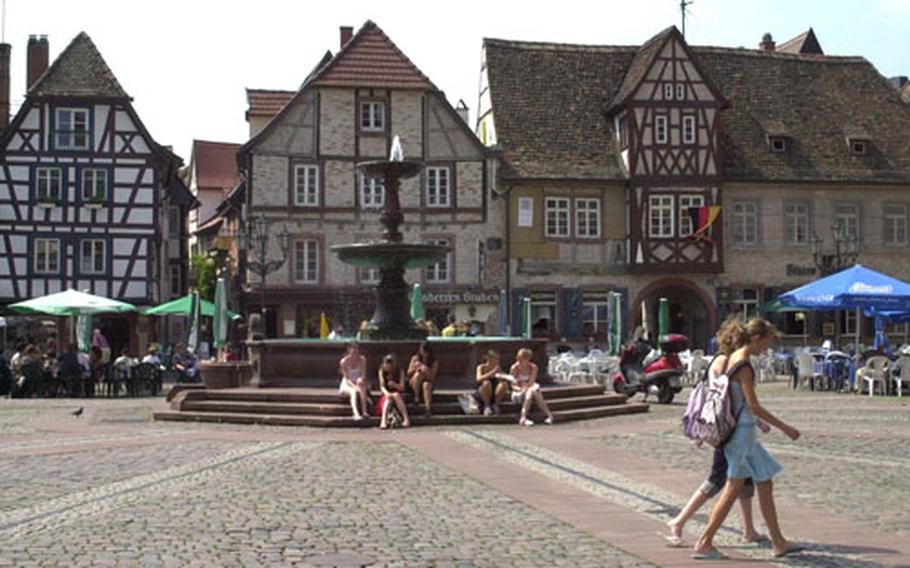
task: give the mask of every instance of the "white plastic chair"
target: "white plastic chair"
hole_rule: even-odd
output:
[[[815,360],[811,353],[804,352],[796,355],[797,369],[797,381],[796,388],[799,389],[802,385],[804,380],[807,380],[812,386],[816,377],[815,364]]]
[[[910,357],[904,356],[899,359],[899,373],[893,377],[893,380],[896,384],[897,396],[902,398],[902,386],[904,381],[907,381],[910,385]]]
[[[870,398],[874,393],[876,384],[880,384],[882,395],[886,394],[888,373],[890,362],[885,356],[873,356],[867,360],[866,365],[857,371],[857,380],[861,379],[866,382]]]

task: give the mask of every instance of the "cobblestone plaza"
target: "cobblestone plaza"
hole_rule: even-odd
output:
[[[667,548],[657,533],[708,471],[709,453],[692,449],[677,431],[683,404],[652,406],[651,413],[550,427],[419,428],[389,432],[151,422],[151,412],[158,399],[87,400],[82,418],[70,415],[83,401],[28,400],[0,402],[0,566],[312,566],[321,555],[350,551],[373,561],[375,566],[679,566],[692,564],[688,551]],[[904,400],[790,391],[780,384],[763,385],[763,403],[803,431],[803,438],[793,444],[775,432],[764,442],[786,467],[776,484],[784,531],[808,551],[776,564],[802,566],[907,566],[910,562],[910,514],[906,505],[910,482],[910,416]],[[739,518],[733,513],[717,540],[733,557],[729,564],[772,563],[770,549],[738,544]],[[690,543],[706,519],[700,515],[687,529]]]

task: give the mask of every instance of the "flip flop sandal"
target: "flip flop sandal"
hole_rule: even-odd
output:
[[[709,561],[718,560],[727,560],[730,558],[718,550],[712,550],[712,551],[701,553],[696,552],[690,557],[695,560],[705,560]]]
[[[782,558],[789,555],[793,554],[797,554],[806,551],[806,548],[800,545],[794,545],[782,553],[778,553],[774,554],[774,558]]]
[[[683,538],[675,535],[662,533],[657,533],[667,542],[666,546],[672,548],[682,548],[686,546]]]

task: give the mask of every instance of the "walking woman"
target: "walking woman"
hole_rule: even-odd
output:
[[[407,374],[414,397],[415,405],[422,396],[427,419],[431,416],[431,411],[433,384],[439,369],[439,363],[434,353],[430,341],[425,341],[419,345],[418,351],[412,357],[409,364]]]
[[[705,503],[719,493],[726,483],[728,466],[724,452],[724,445],[714,449],[712,467],[709,476],[695,491],[679,514],[667,523],[669,534],[664,537],[672,547],[684,547],[683,533],[685,525]],[[708,370],[708,381],[712,381],[724,374],[730,355],[743,344],[744,326],[735,314],[725,321],[712,341],[716,346],[715,350],[717,354]],[[754,495],[754,485],[751,478],[746,480],[738,499],[741,509],[744,528],[741,539],[743,543],[754,543],[767,540],[766,536],[762,535],[755,529],[752,511],[752,499]]]
[[[389,354],[384,357],[378,373],[379,384],[382,396],[379,402],[381,418],[379,429],[387,429],[389,425],[389,416],[392,405],[398,410],[402,419],[402,427],[410,427],[410,422],[404,398],[405,386],[401,370],[394,355]]]
[[[782,470],[780,464],[768,453],[757,439],[758,421],[761,420],[779,429],[792,440],[800,438],[800,431],[784,422],[762,407],[758,400],[754,385],[755,373],[749,358],[763,353],[778,334],[776,328],[765,319],[752,319],[743,329],[743,346],[732,353],[727,369],[727,374],[730,379],[730,394],[731,410],[737,421],[733,433],[723,449],[728,464],[726,485],[712,512],[707,526],[694,547],[693,559],[716,559],[725,557],[713,546],[713,539],[729,512],[734,502],[741,493],[746,479],[752,478],[756,486],[761,511],[771,539],[774,557],[781,557],[800,550],[784,537],[780,528],[773,496],[773,477]]]

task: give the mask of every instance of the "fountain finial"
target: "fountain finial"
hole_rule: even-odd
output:
[[[392,140],[391,149],[390,153],[389,160],[393,162],[399,162],[404,161],[404,155],[400,140],[398,135],[395,135]]]

